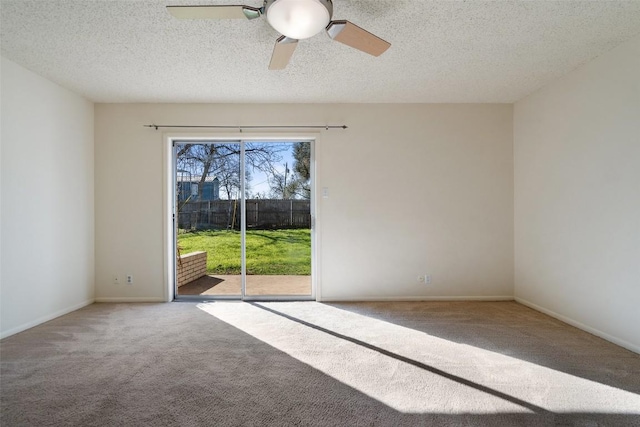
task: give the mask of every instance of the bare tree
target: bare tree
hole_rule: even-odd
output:
[[[293,167],[293,171],[289,170],[288,164],[284,164],[284,172],[280,172],[276,170],[272,171],[271,186],[271,190],[273,198],[290,199],[310,199],[311,193],[310,181],[311,169],[311,143],[307,141],[293,143],[293,156],[294,160]]]
[[[241,173],[240,162],[239,156],[232,156],[218,159],[214,165],[215,175],[219,181],[221,190],[225,192],[227,200],[230,200],[238,197],[241,187],[241,181],[240,177]],[[251,180],[251,171],[247,168],[245,171],[245,190],[249,192],[249,183]]]
[[[240,144],[235,143],[209,144],[193,144],[189,143],[177,145],[177,169],[187,171],[197,178],[198,190],[198,200],[202,200],[203,190],[207,177],[217,177],[228,198],[240,191]],[[287,149],[280,144],[252,142],[245,144],[245,182],[249,181],[252,170],[259,170],[270,176],[273,172],[275,163],[281,160],[281,153]]]

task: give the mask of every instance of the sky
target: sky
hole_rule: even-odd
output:
[[[268,181],[268,176],[264,173],[258,170],[252,171],[252,178],[249,184],[248,198],[253,198],[254,195],[258,193],[264,194],[268,196],[270,192],[270,189]],[[282,157],[282,160],[276,163],[275,168],[279,173],[284,174],[285,168],[285,164],[288,164],[289,172],[293,171],[293,162],[294,164],[292,149],[293,151],[293,143],[287,143],[289,149],[285,152],[279,153]]]

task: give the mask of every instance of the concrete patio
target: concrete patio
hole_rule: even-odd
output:
[[[307,275],[248,275],[246,282],[246,295],[311,295],[311,276]],[[206,275],[182,286],[178,288],[178,295],[182,296],[187,295],[205,295],[212,296],[221,295],[225,296],[241,294],[241,275]]]

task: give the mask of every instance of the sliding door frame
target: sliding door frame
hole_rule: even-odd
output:
[[[211,133],[164,133],[163,166],[164,207],[163,220],[164,225],[165,281],[165,300],[168,302],[176,300],[185,301],[213,301],[217,300],[254,301],[313,301],[319,299],[318,278],[318,243],[316,189],[316,152],[320,133],[298,133],[280,132],[278,133],[233,133],[229,134]],[[245,159],[245,142],[292,142],[311,141],[311,197],[310,201],[311,219],[311,295],[246,295],[246,216]],[[241,283],[241,295],[204,296],[200,295],[178,295],[177,289],[176,264],[177,255],[176,251],[177,239],[175,223],[177,219],[175,191],[176,187],[176,144],[185,142],[200,143],[240,143],[241,153],[240,161],[242,178],[241,183],[241,256],[242,260]]]

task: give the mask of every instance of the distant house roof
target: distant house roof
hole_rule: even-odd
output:
[[[182,174],[178,173],[177,178],[177,182],[184,182],[199,183],[201,179],[201,177],[197,175]],[[205,182],[210,182],[219,181],[219,179],[215,176],[208,176],[206,177],[205,178]]]

